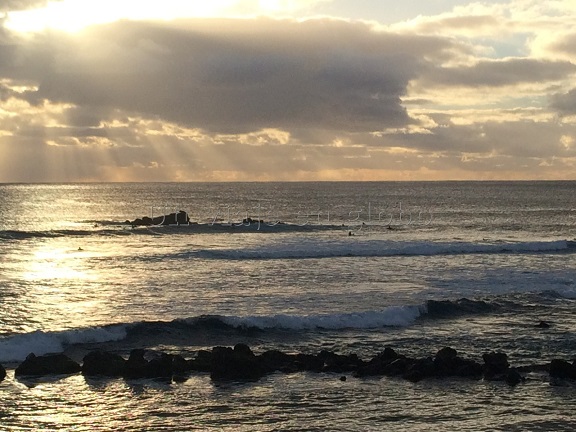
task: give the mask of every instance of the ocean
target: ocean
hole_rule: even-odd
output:
[[[576,429],[576,384],[552,385],[546,373],[528,373],[525,381],[513,387],[501,381],[442,378],[413,382],[397,377],[360,377],[324,372],[271,373],[255,381],[214,382],[207,373],[193,373],[180,383],[151,379],[89,378],[79,374],[26,379],[14,376],[14,368],[30,354],[64,353],[79,362],[91,350],[106,350],[126,357],[135,348],[179,354],[192,359],[198,351],[244,343],[257,354],[268,350],[313,354],[327,350],[368,360],[388,347],[410,357],[432,356],[441,348],[451,346],[463,357],[481,361],[484,352],[502,351],[513,366],[544,364],[553,359],[576,359],[576,182],[396,182],[0,184],[0,361],[9,373],[0,384],[0,431],[181,431],[198,430],[273,431],[544,431]],[[166,226],[133,226],[124,222],[147,216],[153,217],[185,210],[192,223]],[[542,320],[550,324],[549,328],[536,327]]]

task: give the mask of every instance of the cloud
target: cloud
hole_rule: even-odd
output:
[[[52,33],[39,35],[32,45],[24,47],[17,53],[21,66],[10,72],[13,79],[24,78],[38,82],[38,91],[26,93],[27,100],[33,104],[43,100],[101,109],[118,109],[215,132],[242,133],[269,127],[277,128],[310,127],[351,130],[374,130],[410,122],[400,98],[405,95],[408,83],[424,69],[422,54],[441,57],[452,44],[447,40],[378,32],[364,24],[330,20],[317,20],[302,22],[261,20],[195,20],[170,24],[156,24],[141,22],[125,22],[95,27],[85,32],[81,38]]]
[[[481,60],[471,66],[447,67],[432,69],[426,76],[426,81],[439,85],[450,86],[460,86],[479,87],[483,86],[494,87],[517,85],[521,83],[541,83],[566,79],[576,72],[576,65],[566,61],[556,61],[521,58],[510,58],[498,60]]]
[[[511,1],[509,13],[503,5],[476,4],[444,14],[388,27],[373,23],[326,18],[301,20],[260,18],[240,19],[183,19],[175,21],[126,21],[96,25],[73,34],[50,30],[20,37],[6,30],[0,49],[0,181],[149,180],[251,180],[493,178],[570,178],[576,166],[576,125],[568,116],[576,113],[576,90],[570,90],[576,67],[572,61],[571,32],[565,27],[554,33],[554,16],[537,16],[535,2]],[[514,54],[502,55],[504,44],[514,41]],[[543,28],[547,37],[533,36]],[[523,15],[516,15],[523,2]]]
[[[571,115],[576,114],[576,88],[566,93],[553,95],[551,99],[551,108],[558,111],[561,115]]]

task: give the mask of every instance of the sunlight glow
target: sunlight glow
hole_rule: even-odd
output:
[[[169,20],[178,18],[197,17],[211,17],[232,12],[239,2],[238,0],[214,0],[208,1],[182,0],[166,0],[159,2],[152,0],[64,0],[49,2],[46,7],[38,9],[12,12],[8,14],[6,26],[14,31],[23,32],[37,32],[50,29],[72,32],[78,31],[90,25],[101,24],[112,22],[123,19],[136,20]]]
[[[75,258],[81,255],[83,251],[73,251],[61,249],[40,249],[35,252],[35,258],[32,265],[23,276],[25,280],[33,281],[61,279],[93,279],[93,277],[82,270],[74,267],[75,262]]]

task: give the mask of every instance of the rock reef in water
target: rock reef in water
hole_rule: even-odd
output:
[[[506,382],[512,387],[525,381],[525,374],[532,372],[548,372],[551,385],[562,385],[568,382],[576,382],[576,363],[554,358],[549,364],[518,367],[510,367],[507,354],[500,352],[490,352],[483,354],[481,362],[461,357],[455,349],[448,347],[440,349],[433,357],[413,358],[400,354],[389,347],[367,361],[361,359],[355,354],[344,355],[325,350],[317,354],[290,354],[277,350],[269,350],[257,355],[245,344],[238,344],[233,347],[216,346],[209,350],[200,350],[194,358],[186,359],[182,356],[149,350],[135,349],[131,351],[128,360],[117,354],[103,351],[93,351],[84,356],[82,366],[63,354],[36,356],[32,353],[15,369],[15,377],[40,377],[54,375],[70,375],[80,372],[87,377],[102,377],[132,379],[151,378],[169,379],[178,382],[185,381],[191,374],[200,372],[209,373],[212,381],[255,381],[273,372],[288,373],[305,372],[349,374],[358,378],[369,377],[395,377],[415,382],[427,379],[447,379],[452,378]],[[0,365],[0,381],[6,377],[6,370]]]
[[[134,227],[137,226],[169,225],[185,225],[190,223],[190,219],[186,211],[181,210],[177,213],[172,213],[164,215],[151,218],[146,216],[141,218],[138,218],[132,221],[127,220],[125,223]]]

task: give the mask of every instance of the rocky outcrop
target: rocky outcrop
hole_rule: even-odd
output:
[[[15,370],[15,376],[36,376],[59,375],[67,375],[77,373],[81,371],[81,366],[70,358],[63,354],[56,354],[37,356],[31,352],[27,357]]]
[[[190,223],[190,219],[186,211],[181,210],[177,213],[172,213],[160,216],[154,217],[146,217],[138,218],[132,221],[127,220],[125,223],[134,227],[137,226],[167,225],[185,225]]]

